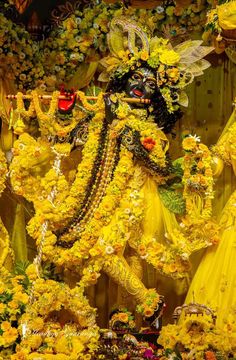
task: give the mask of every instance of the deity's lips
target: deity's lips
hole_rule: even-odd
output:
[[[132,93],[138,97],[142,97],[144,95],[143,92],[137,89],[135,89],[131,92],[134,92]]]

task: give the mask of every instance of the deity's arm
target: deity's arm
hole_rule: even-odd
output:
[[[14,143],[13,154],[13,158],[12,162],[10,166],[10,178],[11,182],[14,192],[25,197],[29,201],[34,201],[36,195],[40,194],[42,190],[41,182],[41,178],[44,173],[50,169],[50,163],[53,158],[53,154],[48,143],[41,140],[36,141],[35,139],[28,134],[24,133],[26,134],[21,135],[18,140]]]

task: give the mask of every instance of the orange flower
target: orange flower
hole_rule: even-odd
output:
[[[128,321],[128,314],[124,313],[120,313],[119,312],[118,317],[121,322],[127,323]]]
[[[144,312],[143,313],[145,317],[151,317],[152,316],[154,312],[153,309],[149,308],[150,307],[145,307]]]
[[[208,360],[216,360],[217,359],[214,353],[215,352],[210,351],[206,351],[205,355],[205,359]]]
[[[102,216],[101,212],[99,212],[98,210],[94,212],[94,218],[96,219],[100,219]]]
[[[146,246],[142,244],[138,246],[138,253],[142,256],[144,256],[146,253]]]
[[[149,151],[151,151],[154,147],[156,143],[155,140],[154,140],[150,137],[145,138],[142,142],[142,145]]]
[[[197,165],[197,166],[199,169],[203,169],[205,166],[203,162],[201,161],[199,161]]]

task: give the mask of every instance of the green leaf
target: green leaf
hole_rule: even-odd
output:
[[[159,192],[161,200],[166,208],[172,212],[176,214],[183,215],[185,212],[185,201],[183,198],[182,194],[176,191],[165,188],[166,187],[159,186]]]
[[[30,262],[26,261],[20,261],[16,262],[16,263],[14,267],[13,272],[16,275],[26,275],[25,273],[28,266],[29,266]]]
[[[181,178],[183,177],[183,157],[177,159],[172,162],[173,171],[175,175]]]

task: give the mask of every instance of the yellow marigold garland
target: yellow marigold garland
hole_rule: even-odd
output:
[[[183,141],[183,148],[185,152],[183,167],[184,172],[183,177],[184,191],[183,195],[186,201],[186,215],[181,224],[183,233],[187,233],[192,242],[189,243],[189,250],[195,251],[201,248],[218,242],[219,240],[218,231],[219,233],[219,227],[216,222],[212,219],[212,209],[213,189],[214,179],[213,181],[212,160],[211,153],[207,146],[201,143],[199,139],[195,136],[188,136]]]
[[[64,283],[58,282],[53,280],[35,279],[37,276],[36,266],[32,264],[27,270],[27,274],[34,284],[34,301],[27,309],[26,313],[22,316],[19,330],[23,338],[20,345],[18,345],[15,357],[17,360],[17,355],[23,359],[27,360],[36,356],[49,356],[46,354],[55,354],[70,358],[83,359],[86,352],[92,355],[97,348],[99,335],[96,323],[96,318],[95,309],[91,308],[87,300],[78,287],[71,288]]]

